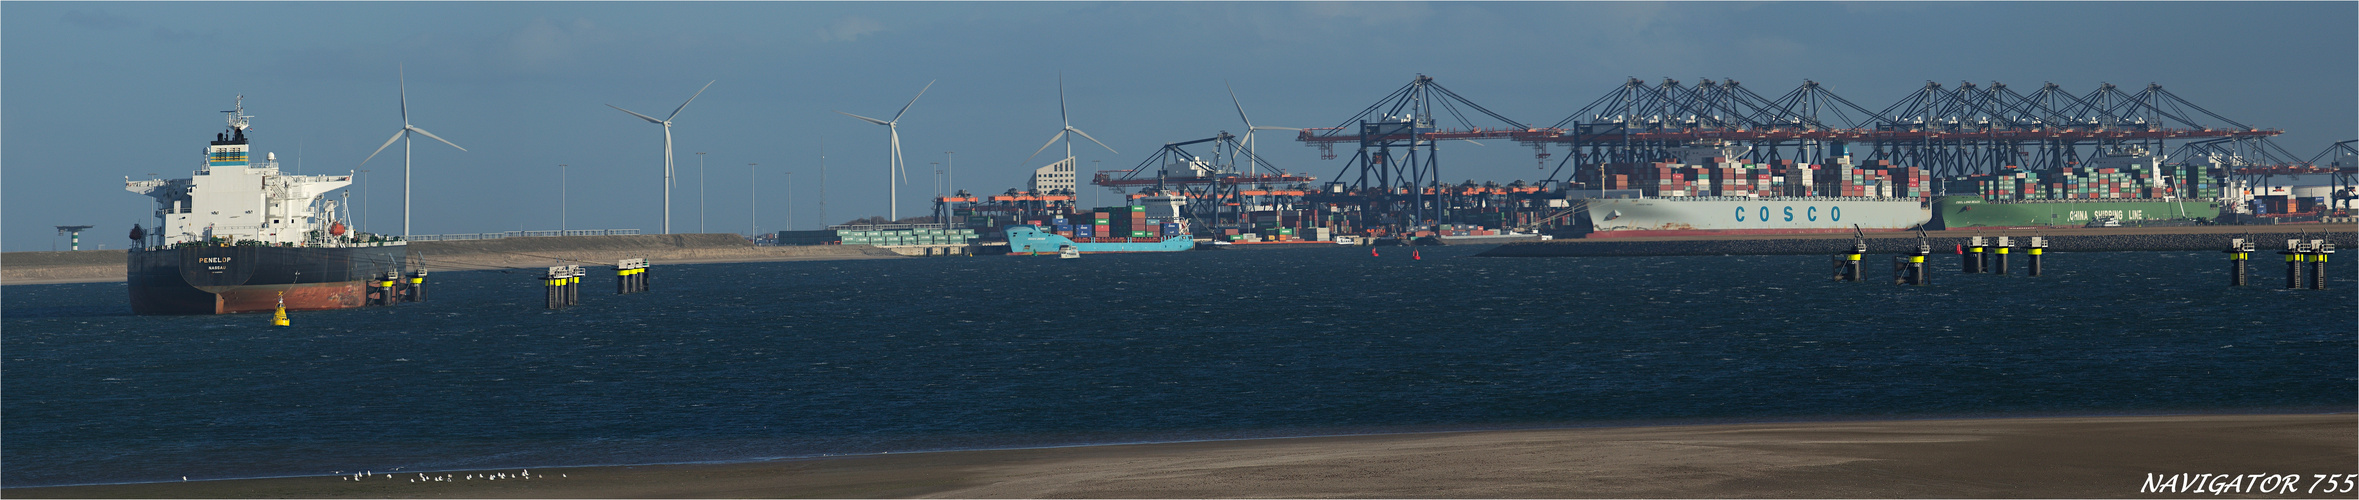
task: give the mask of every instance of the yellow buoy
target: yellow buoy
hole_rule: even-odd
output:
[[[285,327],[291,325],[288,317],[284,303],[284,292],[278,292],[278,303],[274,315],[273,322],[274,326]]]

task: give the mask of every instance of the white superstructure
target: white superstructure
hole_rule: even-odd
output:
[[[342,217],[336,202],[323,198],[329,192],[352,184],[352,175],[282,175],[274,154],[265,154],[261,161],[252,161],[244,132],[249,126],[249,116],[242,114],[242,96],[237,110],[229,111],[229,128],[207,147],[205,164],[189,178],[136,180],[126,179],[126,190],[156,198],[158,223],[152,231],[166,245],[217,238],[239,241],[255,241],[273,245],[332,246],[347,240],[352,234],[331,235],[331,230]]]

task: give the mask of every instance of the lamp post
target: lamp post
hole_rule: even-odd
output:
[[[568,174],[569,170],[567,164],[560,164],[561,170],[561,231],[570,229],[568,219],[569,213],[568,194]]]
[[[707,232],[705,224],[706,219],[705,214],[706,201],[704,158],[705,152],[698,152],[697,155],[699,162],[699,201],[700,233]]]
[[[786,173],[786,228],[782,231],[795,231],[795,172],[789,169]]]
[[[749,204],[751,208],[749,216],[752,222],[749,236],[756,236],[760,234],[758,222],[758,176],[756,170],[757,163],[748,163],[749,171]]]

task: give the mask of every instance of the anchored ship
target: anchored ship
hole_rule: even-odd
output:
[[[1744,153],[1725,143],[1670,149],[1671,159],[1650,164],[1609,164],[1602,168],[1602,190],[1572,194],[1586,211],[1592,230],[1588,238],[1618,237],[1852,232],[1855,225],[1863,231],[1903,231],[1930,221],[1932,213],[1921,200],[1928,176],[1922,168],[1896,166],[1884,161],[1855,166],[1846,154],[1825,165],[1799,164],[1789,160],[1773,160],[1765,165],[1736,159]]]
[[[406,242],[351,231],[344,221],[342,206],[324,194],[351,185],[352,175],[294,175],[282,173],[272,153],[254,162],[246,133],[252,118],[243,113],[241,95],[237,107],[227,113],[228,128],[208,144],[204,164],[188,178],[126,180],[126,190],[152,197],[157,203],[154,231],[135,226],[131,236],[137,243],[127,256],[127,282],[131,307],[136,314],[219,314],[273,311],[282,298],[288,310],[338,309],[393,302],[415,293],[422,274],[408,274]]]

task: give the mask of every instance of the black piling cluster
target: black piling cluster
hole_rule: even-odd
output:
[[[2014,243],[2009,236],[1999,236],[1993,248],[1992,265],[1989,272],[2000,275],[2008,274],[2009,263],[2008,258]]]
[[[1894,283],[1900,285],[1912,285],[1921,286],[1929,284],[1929,277],[1927,260],[1931,252],[1931,245],[1924,231],[1920,228],[1917,246],[1906,254],[1893,256]]]
[[[2247,284],[2248,274],[2248,264],[2251,254],[2255,252],[2256,247],[2252,240],[2245,238],[2237,238],[2230,241],[2229,247],[2222,252],[2230,254],[2231,259],[2230,278],[2229,286],[2243,286]]]
[[[648,266],[647,259],[641,258],[620,260],[616,266],[617,294],[628,294],[649,291],[649,279],[646,273]]]
[[[1966,274],[1985,273],[2004,275],[2009,274],[2009,258],[2018,243],[2013,237],[1999,236],[1989,240],[1982,236],[1973,236],[1963,245],[1965,249],[1962,253],[1961,269]],[[2050,243],[2049,239],[2043,236],[2031,236],[2024,244],[2028,276],[2041,277],[2044,272],[2044,254]]]
[[[1845,253],[1838,254],[1833,257],[1834,274],[1833,279],[1840,281],[1859,281],[1862,276],[1862,258],[1867,252],[1867,247],[1863,241],[1854,245],[1852,249]]]
[[[2317,290],[2326,290],[2328,277],[2326,270],[2328,257],[2335,252],[2335,247],[2332,242],[2324,240],[2311,240],[2310,245],[2313,282],[2312,289]]]
[[[388,271],[368,282],[367,305],[378,306],[386,306],[398,303],[423,301],[423,278],[426,272],[419,270],[406,279],[397,271]]]
[[[2032,236],[2027,247],[2028,272],[2029,276],[2038,277],[2042,275],[2044,267],[2043,265],[2044,251],[2047,247],[2048,243],[2045,237],[2039,236]]]
[[[1982,236],[1977,235],[1970,238],[1966,246],[1966,251],[1962,255],[1962,272],[1969,274],[1982,273],[1985,266],[1984,259],[1988,245]]]
[[[547,308],[554,310],[579,304],[579,282],[583,273],[580,266],[556,266],[547,268],[547,274],[543,277]]]
[[[2285,256],[2287,264],[2287,288],[2325,290],[2328,280],[2326,265],[2329,256],[2335,251],[2335,246],[2331,241],[2320,239],[2288,239],[2287,249],[2277,253]]]
[[[410,273],[407,280],[408,287],[402,298],[404,302],[420,302],[426,300],[425,278],[429,272],[422,268]]]

